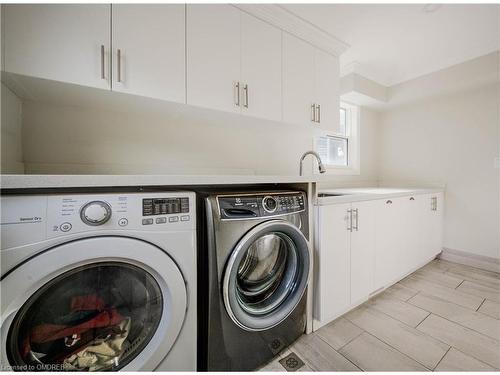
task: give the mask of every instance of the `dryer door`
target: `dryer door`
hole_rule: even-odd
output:
[[[271,328],[279,324],[291,314],[299,302],[306,288],[309,274],[309,249],[307,239],[297,227],[288,222],[281,220],[271,220],[258,225],[249,231],[238,243],[231,254],[225,269],[223,284],[223,296],[226,309],[232,320],[243,329],[250,331],[259,331]]]
[[[11,366],[14,370],[74,370],[78,371],[129,370],[153,370],[166,356],[175,342],[184,321],[187,305],[187,294],[183,276],[173,260],[163,251],[154,245],[140,240],[123,237],[97,237],[75,241],[57,246],[38,255],[17,268],[2,280],[2,350],[2,364]]]

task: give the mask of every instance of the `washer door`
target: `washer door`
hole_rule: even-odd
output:
[[[295,308],[300,301],[307,285],[309,270],[309,250],[307,240],[297,227],[283,220],[272,220],[256,226],[247,233],[238,243],[232,253],[225,268],[223,283],[223,296],[226,309],[232,320],[243,329],[250,331],[259,331],[271,328],[282,322]]]
[[[187,295],[183,276],[173,260],[158,247],[140,240],[123,237],[96,237],[63,244],[40,254],[17,268],[2,281],[2,363],[9,364],[15,370],[73,370],[77,371],[134,370],[153,370],[167,355],[181,330],[187,307]]]

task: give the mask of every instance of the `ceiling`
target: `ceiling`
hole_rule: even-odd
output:
[[[340,58],[342,76],[353,71],[386,86],[391,86],[489,53],[500,49],[500,5],[449,4],[441,5],[409,4],[379,4],[288,4],[283,7],[352,46]]]

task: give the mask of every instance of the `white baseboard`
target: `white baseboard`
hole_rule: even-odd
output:
[[[442,253],[438,257],[443,260],[466,265],[489,271],[500,273],[500,259],[471,253],[459,250],[456,250],[447,248],[443,248]]]

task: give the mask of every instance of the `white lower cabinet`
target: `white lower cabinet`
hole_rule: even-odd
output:
[[[424,261],[432,257],[441,252],[443,241],[443,209],[444,197],[443,193],[437,193],[435,194],[427,194],[422,196],[422,201],[421,208],[424,219],[421,223],[424,229],[422,231],[422,252]]]
[[[374,248],[374,202],[368,201],[367,202],[351,203],[319,206],[317,211],[318,227],[315,263],[316,267],[315,299],[316,300],[314,330],[334,319],[348,310],[352,304],[366,299],[373,290]]]
[[[375,244],[375,220],[376,206],[374,201],[365,201],[363,202],[357,202],[352,204],[352,208],[353,222],[351,235],[350,258],[351,262],[350,273],[350,301],[351,305],[364,300],[373,292],[374,288]]]
[[[393,284],[423,265],[440,253],[442,246],[443,193],[435,194],[419,194],[401,197],[358,202],[317,206],[316,214],[317,226],[315,249],[314,319],[313,328],[315,330],[328,323],[366,300],[380,290]]]
[[[318,231],[316,238],[318,242],[315,250],[315,299],[316,303],[315,310],[315,319],[320,322],[328,322],[344,312],[350,306],[350,258],[349,254],[350,242],[350,217],[351,203],[339,204],[318,207],[317,213]]]

